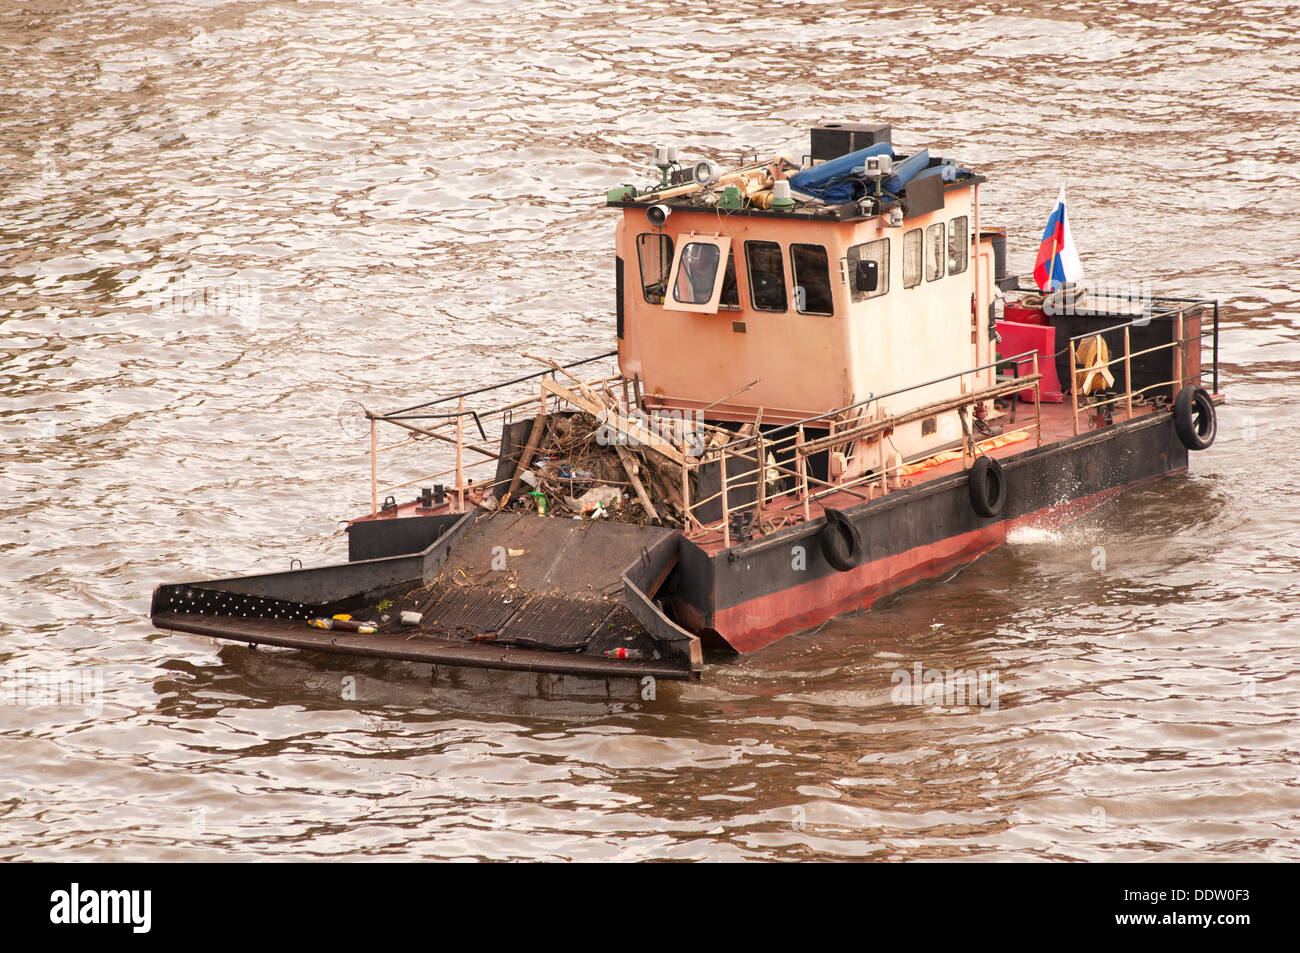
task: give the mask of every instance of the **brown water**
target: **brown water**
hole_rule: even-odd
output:
[[[263,857],[1300,859],[1300,486],[1291,449],[1300,426],[1298,296],[1300,185],[1297,3],[708,4],[684,17],[612,3],[34,1],[0,6],[0,675],[102,677],[84,705],[0,705],[0,858],[202,859]],[[610,347],[613,214],[599,208],[606,187],[646,178],[647,149],[661,142],[722,160],[778,144],[801,152],[809,124],[828,118],[890,120],[903,147],[928,145],[986,173],[985,222],[1009,225],[1013,267],[1027,269],[1058,184],[1069,182],[1074,233],[1090,277],[1149,280],[1158,289],[1224,299],[1222,434],[1185,476],[1131,491],[1060,533],[1025,534],[959,573],[708,672],[700,684],[660,687],[657,698],[511,676],[260,651],[152,630],[145,617],[155,583],[340,559],[343,521],[368,504],[364,445],[342,433],[335,412],[350,397],[384,409],[518,372],[521,349],[578,358]],[[998,710],[892,704],[892,674],[921,666],[998,673]],[[261,307],[167,310],[179,276],[202,287],[258,293]]]

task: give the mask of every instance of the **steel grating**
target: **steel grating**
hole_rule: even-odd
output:
[[[598,626],[616,610],[618,606],[598,601],[578,600],[562,596],[535,596],[524,604],[497,639],[515,644],[562,649],[583,647],[590,641]]]
[[[421,604],[424,617],[420,629],[432,629],[441,635],[454,638],[473,638],[477,636],[500,632],[525,600],[521,593],[511,596],[486,590],[462,589],[453,585],[434,590]]]

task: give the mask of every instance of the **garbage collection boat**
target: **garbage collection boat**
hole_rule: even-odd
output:
[[[711,160],[682,164],[673,149],[656,149],[654,182],[611,189],[605,203],[621,215],[615,230],[615,351],[565,366],[528,354],[534,373],[386,412],[360,409],[370,438],[371,509],[348,525],[348,562],[284,572],[160,585],[152,597],[155,626],[241,642],[442,664],[612,677],[700,678],[706,648],[747,653],[987,552],[1019,524],[1056,525],[1087,511],[1126,486],[1187,469],[1189,453],[1214,442],[1218,393],[1218,302],[1067,285],[1027,286],[1007,273],[1005,232],[981,220],[981,176],[925,149],[896,151],[888,126],[831,122],[812,129],[806,156],[758,156],[725,173]],[[387,488],[379,486],[380,457],[402,445],[443,470]]]

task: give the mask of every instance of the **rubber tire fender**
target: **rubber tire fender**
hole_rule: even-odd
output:
[[[1217,419],[1214,404],[1208,393],[1201,387],[1189,385],[1182,388],[1176,397],[1173,409],[1173,418],[1176,433],[1180,441],[1188,450],[1195,451],[1206,449],[1213,444],[1217,433]]]
[[[971,506],[979,516],[987,518],[997,517],[1001,513],[1005,501],[1007,484],[1005,472],[1000,462],[986,455],[977,457],[969,472],[968,483]]]
[[[820,547],[824,557],[831,566],[840,572],[848,571],[860,565],[865,555],[865,549],[860,532],[854,523],[840,510],[825,508],[826,524],[820,532]]]

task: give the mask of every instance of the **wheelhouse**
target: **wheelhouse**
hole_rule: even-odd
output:
[[[619,285],[618,358],[623,377],[640,381],[647,409],[698,414],[713,421],[791,423],[859,404],[870,396],[905,391],[897,400],[874,403],[874,415],[895,414],[960,394],[963,388],[992,383],[992,367],[975,379],[957,372],[994,361],[989,304],[994,284],[994,236],[979,232],[979,177],[923,150],[896,157],[886,134],[870,144],[885,157],[875,194],[851,196],[839,205],[796,201],[807,173],[840,161],[860,174],[870,148],[840,154],[862,141],[847,137],[818,145],[818,127],[812,139],[817,152],[800,162],[784,157],[749,163],[718,181],[664,187],[639,195],[630,186],[610,193],[609,205],[623,210],[616,233]],[[907,457],[960,439],[956,415],[945,427],[930,419],[902,425],[891,436],[891,450]],[[910,162],[913,174],[900,184],[896,170]]]

